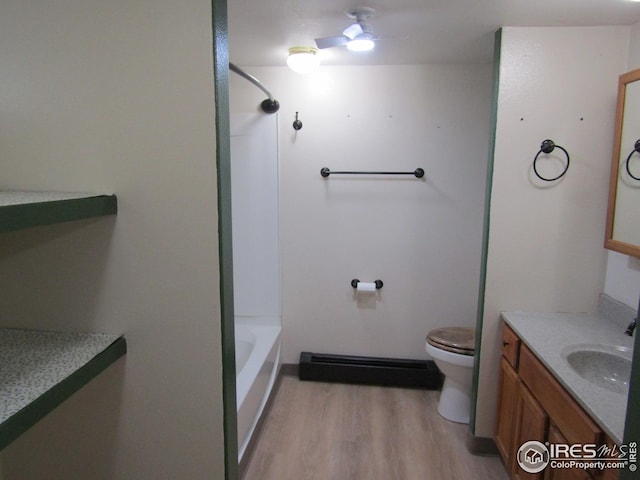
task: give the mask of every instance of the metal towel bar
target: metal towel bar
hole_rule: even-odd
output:
[[[321,176],[325,178],[335,174],[367,175],[413,175],[417,178],[422,178],[425,172],[422,168],[418,168],[414,171],[410,172],[384,171],[331,171],[328,167],[323,167],[320,172]]]

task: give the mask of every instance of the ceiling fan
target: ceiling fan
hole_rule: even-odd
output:
[[[354,51],[366,51],[374,48],[376,39],[377,41],[381,37],[374,36],[372,28],[366,21],[375,14],[375,9],[368,7],[358,7],[344,12],[348,18],[355,19],[355,23],[348,26],[342,33],[342,35],[330,37],[316,38],[315,42],[318,49],[323,49],[344,46]]]

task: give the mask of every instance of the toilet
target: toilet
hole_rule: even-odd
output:
[[[439,369],[445,377],[438,407],[438,411],[441,416],[453,422],[468,424],[470,415],[470,402],[475,346],[475,329],[467,327],[446,327],[430,331],[426,339],[425,350],[433,359]]]

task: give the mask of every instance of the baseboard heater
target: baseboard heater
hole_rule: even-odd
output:
[[[442,375],[433,361],[387,358],[321,354],[302,352],[300,356],[299,373],[299,380],[387,386],[427,389],[439,389],[442,384]]]

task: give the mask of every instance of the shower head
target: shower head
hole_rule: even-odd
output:
[[[260,106],[263,112],[270,114],[276,113],[279,110],[280,106],[279,102],[277,100],[270,98],[269,98],[261,102]]]

